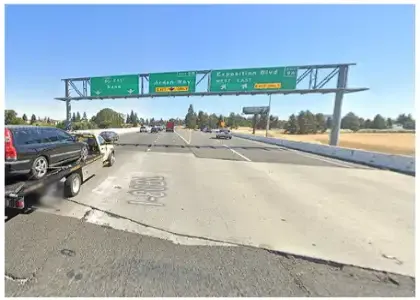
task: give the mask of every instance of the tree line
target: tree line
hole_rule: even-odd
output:
[[[138,117],[137,113],[132,110],[129,114],[123,114],[115,111],[109,108],[105,108],[100,111],[89,119],[84,111],[81,117],[80,112],[73,112],[71,119],[72,123],[72,129],[77,130],[97,129],[129,127],[136,127],[140,125],[164,125],[168,121],[173,121],[177,125],[182,125],[184,121],[179,118],[175,118],[168,120]],[[66,121],[61,121],[57,122],[52,120],[48,117],[42,119],[32,114],[31,118],[28,122],[27,114],[23,114],[20,118],[15,110],[5,110],[5,125],[17,125],[28,124],[42,126],[55,126],[62,129],[66,129]]]
[[[332,127],[333,122],[332,117],[319,113],[315,113],[308,110],[302,111],[298,114],[293,114],[289,116],[288,120],[280,120],[278,116],[269,115],[269,129],[284,129],[286,133],[293,134],[301,134],[320,133],[325,132]],[[379,113],[372,119],[358,117],[354,112],[350,112],[341,119],[341,129],[348,129],[353,131],[357,131],[363,129],[376,129],[381,130],[386,129],[390,129],[397,125],[407,130],[415,130],[415,121],[411,114],[401,114],[395,119],[382,117]],[[197,114],[191,104],[184,120],[185,127],[192,129],[208,127],[212,128],[218,128],[223,121],[227,127],[233,128],[244,127],[253,127],[254,116],[245,116],[232,112],[228,116],[212,114],[209,114],[200,110]],[[268,114],[262,114],[256,116],[255,125],[256,129],[266,129]]]

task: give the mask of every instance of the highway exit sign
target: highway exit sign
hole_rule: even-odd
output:
[[[242,69],[220,70],[215,70],[211,71],[209,89],[210,92],[235,92],[268,91],[285,89],[290,90],[296,89],[297,81],[297,67],[274,67],[272,68],[260,68]]]
[[[187,72],[179,72],[157,73],[151,73],[149,76],[149,94],[158,94],[169,93],[167,94],[176,93],[194,93],[196,85],[196,71],[189,71]]]
[[[105,96],[126,96],[139,94],[139,75],[121,75],[119,76],[93,77],[90,80],[90,95],[98,97]]]

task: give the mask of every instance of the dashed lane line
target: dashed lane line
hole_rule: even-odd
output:
[[[235,154],[239,156],[245,160],[249,162],[252,162],[252,160],[250,159],[238,152],[228,146],[224,144],[222,145],[231,151]]]
[[[190,135],[190,142],[189,142],[177,132],[175,130],[174,132],[188,145],[190,145],[191,139],[191,132]]]

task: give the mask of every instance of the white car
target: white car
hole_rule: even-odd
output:
[[[107,143],[103,137],[97,134],[89,133],[76,133],[72,135],[74,135],[77,141],[86,143],[88,146],[88,154],[87,161],[92,157],[98,156],[98,154],[102,155],[102,163],[111,166],[115,163],[115,152],[114,145],[110,143]]]
[[[216,138],[219,139],[219,138],[228,139],[232,139],[232,135],[230,130],[228,129],[220,129],[216,134]]]

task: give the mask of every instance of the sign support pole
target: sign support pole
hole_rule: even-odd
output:
[[[267,116],[266,131],[265,137],[268,137],[269,126],[270,124],[270,120],[271,104],[271,94],[269,94],[269,100],[268,109]]]
[[[65,80],[65,86],[66,110],[66,130],[71,130],[72,126],[71,121],[71,100],[68,98],[70,98],[69,81],[68,79]]]
[[[333,116],[333,120],[332,129],[330,135],[330,146],[338,146],[340,132],[341,124],[341,113],[343,101],[344,91],[340,90],[335,93],[335,99]],[[348,67],[343,65],[339,67],[338,77],[337,84],[337,89],[344,89],[347,87]]]

